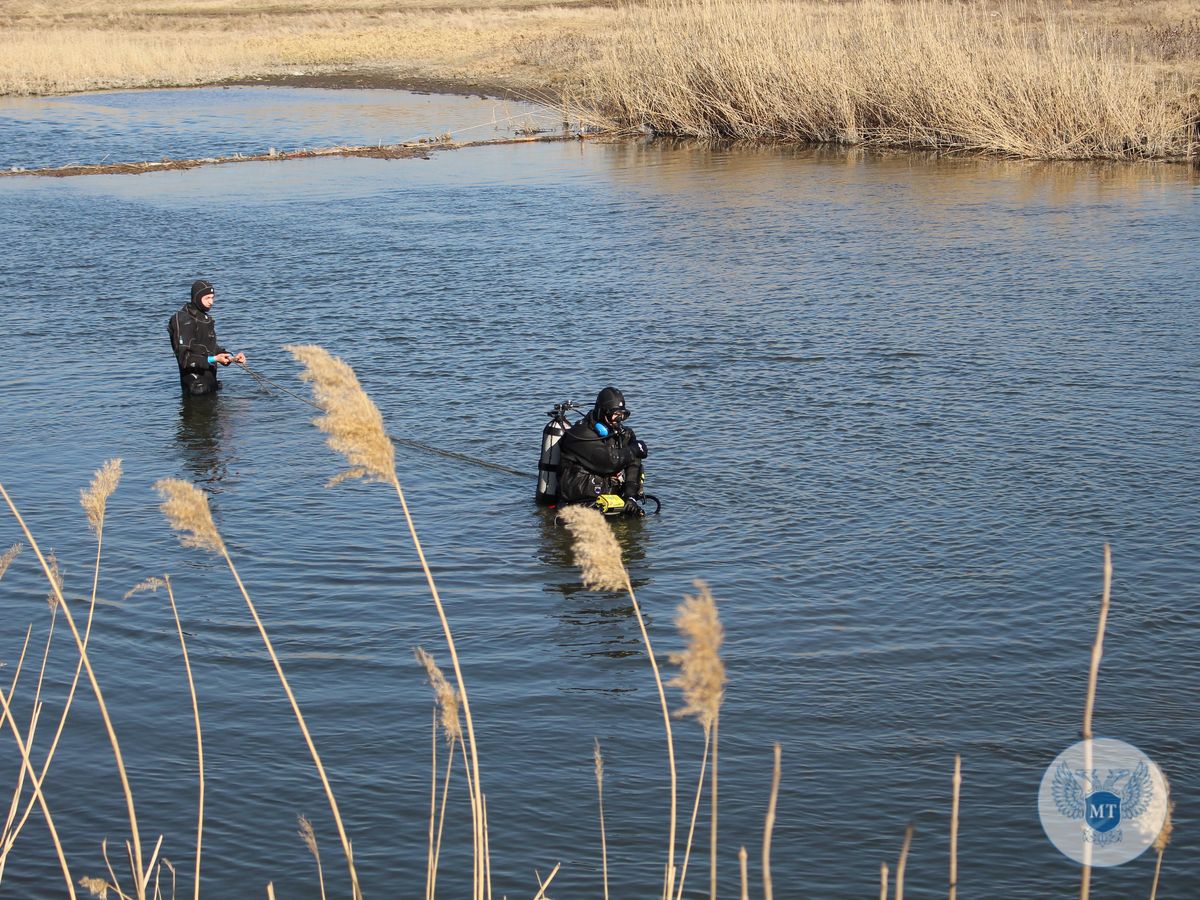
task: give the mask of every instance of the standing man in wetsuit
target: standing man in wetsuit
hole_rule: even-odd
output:
[[[209,280],[197,280],[191,286],[191,300],[172,316],[167,327],[179,368],[181,385],[185,395],[196,396],[215,393],[221,386],[217,376],[216,363],[226,367],[233,362],[245,364],[246,360],[244,353],[230,354],[216,340],[215,321],[209,313],[215,301],[215,289]]]
[[[630,415],[621,392],[611,385],[600,391],[593,410],[564,434],[561,440],[560,474],[558,486],[559,504],[594,501],[600,494],[611,493],[620,494],[625,501],[624,514],[644,517],[645,512],[639,501],[642,497],[643,462],[647,455],[646,444],[622,424]]]

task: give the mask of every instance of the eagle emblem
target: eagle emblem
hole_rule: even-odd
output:
[[[1122,839],[1121,822],[1136,820],[1146,812],[1152,799],[1153,787],[1150,771],[1145,762],[1140,762],[1132,771],[1128,768],[1108,769],[1103,781],[1099,775],[1099,770],[1071,769],[1065,761],[1061,761],[1054,773],[1052,787],[1053,799],[1060,814],[1069,819],[1082,821],[1084,840],[1102,846],[1119,843]]]

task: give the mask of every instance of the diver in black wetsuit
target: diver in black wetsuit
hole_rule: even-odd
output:
[[[629,416],[622,393],[610,385],[599,392],[594,409],[565,433],[561,440],[560,474],[558,484],[558,502],[562,504],[593,501],[599,494],[609,493],[620,494],[625,501],[624,514],[644,517],[645,511],[639,502],[642,498],[643,462],[648,453],[645,443],[637,438],[633,430],[622,425]]]
[[[181,387],[186,395],[195,396],[215,393],[222,386],[217,377],[216,363],[226,367],[233,362],[246,363],[245,353],[229,354],[217,341],[214,321],[209,312],[215,300],[215,289],[210,281],[198,280],[192,284],[190,301],[172,316],[167,327],[179,368]]]

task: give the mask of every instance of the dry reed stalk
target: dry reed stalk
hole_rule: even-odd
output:
[[[22,550],[22,545],[18,543],[13,543],[6,552],[0,555],[0,579],[2,579],[5,573]]]
[[[437,761],[438,713],[436,704],[431,712],[431,783],[427,859],[427,868],[425,892],[426,900],[431,900],[430,890],[432,881],[432,871],[433,867],[438,778]]]
[[[897,865],[895,875],[895,900],[903,900],[905,870],[909,851],[913,834],[913,825],[909,824],[906,829],[905,835]]]
[[[177,876],[175,868],[168,858],[163,857],[162,864],[166,866],[171,874],[172,893],[171,894],[172,900],[175,900],[176,894],[176,890]]]
[[[95,472],[89,488],[81,491],[81,503],[89,522],[89,527],[98,540],[94,567],[92,591],[83,637],[84,649],[88,646],[95,611],[101,558],[103,529],[106,517],[107,502],[118,486],[121,475],[121,459],[115,458],[109,460]],[[66,724],[83,668],[82,655],[77,664],[54,734],[42,765],[41,780],[45,779]],[[22,826],[32,811],[33,803],[32,797],[22,818]],[[51,553],[52,567],[57,573],[57,564]],[[56,609],[56,602],[51,602],[51,606]]]
[[[1112,565],[1110,546],[1106,543],[1103,550],[1103,582],[1101,602],[1096,634],[1093,644],[1090,661],[1088,682],[1082,726],[1082,736],[1084,740],[1084,771],[1091,774],[1093,766],[1093,733],[1092,724],[1099,669],[1103,651],[1103,642],[1111,599]],[[1081,869],[1080,900],[1087,900],[1090,894],[1092,842],[1085,842],[1083,849],[1083,863]]]
[[[880,869],[880,887],[879,900],[887,900],[888,896],[888,880],[889,870],[886,862],[881,862]]]
[[[22,670],[32,634],[32,622],[27,626],[27,630],[8,691],[7,699],[10,704],[13,700]],[[7,712],[0,711],[0,729],[5,725],[8,716]],[[11,826],[11,821],[7,821],[5,831]]]
[[[712,739],[712,755],[710,799],[710,900],[717,900],[717,881],[718,811],[718,761],[719,715],[713,720]]]
[[[312,824],[304,815],[298,815],[298,833],[308,850],[315,860],[318,872],[319,885],[321,898],[325,900],[326,896],[322,864],[317,842]]]
[[[119,777],[125,797],[137,869],[137,900],[145,900],[145,886],[149,873],[141,868],[142,860],[140,837],[131,787],[116,733],[98,680],[93,669],[84,643],[60,587],[55,581],[51,568],[28,526],[5,487],[0,482],[0,494],[22,530],[28,543],[35,553],[63,611],[97,702],[109,741],[113,750]]]
[[[762,857],[763,865],[763,883],[765,900],[773,900],[773,887],[770,869],[770,854],[771,842],[777,807],[778,794],[781,778],[781,746],[780,742],[775,742],[771,793],[765,821]]]
[[[65,879],[70,897],[75,898],[74,882],[50,811],[42,790],[41,781],[34,770],[30,755],[31,749],[23,738],[4,692],[0,690],[0,701],[21,758],[24,773],[28,774],[32,789],[38,801],[53,842],[62,872]]]
[[[181,542],[185,545],[216,552],[223,558],[249,610],[295,716],[325,791],[345,854],[354,898],[361,900],[361,892],[348,838],[332,788],[314,741],[266,629],[213,521],[206,495],[192,484],[176,479],[161,479],[153,485],[163,499],[161,509],[173,529],[182,533]]]
[[[102,853],[110,878],[110,888],[116,891],[119,900],[129,900],[128,896],[124,892],[120,887],[107,852],[107,839],[102,839],[101,844]]]
[[[360,385],[352,367],[316,345],[284,346],[305,368],[300,377],[312,384],[315,403],[324,414],[313,423],[328,435],[327,444],[350,462],[351,468],[334,479],[359,478],[390,483],[396,491],[411,539],[435,606],[451,658],[465,723],[472,775],[468,785],[472,799],[474,844],[476,851],[473,900],[484,900],[483,875],[487,867],[477,856],[482,850],[482,794],[477,745],[467,691],[452,632],[432,571],[427,561],[402,487],[395,470],[394,447],[383,426],[382,418],[376,406]]]
[[[741,900],[749,900],[748,877],[748,855],[745,847],[741,846],[738,855],[739,861],[740,879],[741,889],[740,896]]]
[[[199,779],[195,870],[194,879],[194,900],[199,900],[200,888],[201,855],[204,813],[205,777],[202,735],[196,688],[180,619],[169,576],[164,576],[163,581],[167,591],[180,642],[193,710],[194,724],[197,744],[198,774]],[[172,867],[173,882],[175,872]]]
[[[453,767],[455,747],[456,743],[450,743],[442,791],[436,838],[434,846],[434,855],[432,865],[432,877],[429,883],[430,900],[436,896],[436,881],[440,858],[440,849],[444,827],[449,785]],[[461,739],[457,744],[462,745]],[[464,757],[466,752],[464,747]]]
[[[36,797],[31,797],[26,809],[26,813],[17,824],[13,827],[24,786],[25,771],[22,767],[2,833],[3,839],[0,843],[0,880],[2,880],[7,855],[22,830],[36,802]],[[58,603],[51,603],[51,620],[40,666],[31,709],[30,721],[25,733],[26,742],[31,752],[34,746],[42,707],[41,696],[46,668],[50,654],[57,619]],[[18,665],[18,673],[22,665],[31,633],[32,625],[27,632]],[[52,553],[51,562],[61,587],[62,582],[57,570],[57,562]],[[15,679],[7,697],[10,705],[15,694]],[[0,728],[8,714],[0,712]],[[44,784],[45,776],[44,771],[40,779]]]
[[[1160,832],[1152,844],[1157,853],[1157,857],[1150,896],[1149,900],[1156,900],[1157,891],[1165,849],[1170,844],[1173,827],[1173,816],[1174,802],[1168,802],[1167,814]],[[1168,798],[1169,796],[1169,784],[1168,786]]]
[[[956,753],[952,786],[952,806],[950,844],[949,883],[949,900],[956,900],[957,892],[957,851],[960,795],[962,782],[961,769],[961,756]]]
[[[485,868],[485,876],[487,887],[487,900],[492,900],[492,892],[490,860],[487,803],[487,798],[486,794],[482,794],[483,844],[483,856]]]
[[[192,706],[197,745],[198,771],[198,810],[194,883],[194,900],[199,900],[205,788],[204,762],[201,724],[200,720],[197,694],[186,643],[169,576],[150,578],[136,585],[124,595],[125,600],[141,592],[155,593],[161,587],[166,588],[181,647]]]
[[[604,763],[598,739],[594,739],[594,752],[593,757],[595,777],[597,786],[599,813],[599,818],[602,848],[602,871],[604,894],[605,900],[609,898],[607,858],[606,833],[604,818],[603,791],[604,769]]]
[[[707,773],[707,764],[711,742],[711,731],[706,731],[698,782],[690,820],[687,840],[682,864],[680,870],[679,884],[674,900],[682,900],[682,898],[695,827],[698,817],[705,777]]]
[[[677,811],[677,777],[671,718],[661,675],[638,599],[622,561],[620,548],[603,515],[596,509],[575,505],[560,510],[559,515],[573,536],[573,551],[576,564],[580,566],[584,585],[591,590],[625,590],[630,597],[656,684],[663,716],[667,743],[671,793],[668,856],[663,895],[668,900],[674,896]]]
[[[273,882],[267,882],[266,889],[268,900],[275,900],[275,895],[274,891]]]
[[[562,866],[560,861],[549,874],[544,882],[540,878],[535,871],[535,875],[538,879],[540,887],[533,900],[542,900],[548,887]]]
[[[689,640],[684,653],[670,655],[671,662],[680,666],[680,675],[669,683],[682,689],[686,706],[675,712],[677,716],[694,715],[704,729],[705,742],[700,773],[679,882],[676,900],[682,900],[683,891],[699,808],[713,730],[724,696],[724,687],[727,681],[725,668],[720,656],[720,649],[724,639],[724,631],[717,612],[715,601],[707,584],[696,580],[697,596],[685,595],[677,611],[676,622],[680,632]],[[710,893],[716,893],[713,887],[710,870]]]

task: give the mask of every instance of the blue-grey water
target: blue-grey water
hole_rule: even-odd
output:
[[[121,597],[148,575],[172,574],[199,693],[207,774],[202,884],[210,897],[317,897],[315,865],[296,833],[297,813],[313,819],[332,896],[347,896],[345,869],[320,783],[244,603],[220,559],[180,545],[156,508],[155,479],[181,476],[208,490],[218,525],[281,653],[340,800],[367,897],[418,897],[426,875],[431,695],[411,650],[421,644],[447,666],[446,647],[395,496],[381,485],[323,486],[343,466],[310,422],[312,410],[229,369],[218,401],[182,403],[164,326],[196,276],[216,281],[219,335],[270,378],[303,391],[283,344],[318,342],[352,363],[394,434],[531,472],[549,405],[619,385],[649,446],[648,489],[664,501],[661,517],[617,527],[661,663],[680,646],[672,610],[697,577],[710,582],[725,624],[729,685],[720,723],[720,893],[737,896],[739,846],[749,851],[752,895],[758,894],[773,741],[783,745],[783,776],[771,862],[777,897],[877,897],[880,861],[894,867],[906,824],[915,824],[906,895],[946,895],[952,760],[963,756],[959,897],[1076,897],[1080,871],[1044,838],[1035,807],[1041,772],[1079,733],[1106,541],[1112,544],[1115,578],[1096,708],[1096,733],[1132,742],[1162,765],[1177,796],[1175,839],[1164,858],[1160,898],[1200,894],[1198,664],[1200,310],[1196,307],[1200,188],[1185,167],[1060,165],[785,149],[570,143],[490,147],[401,161],[334,159],[240,165],[140,176],[0,180],[0,480],[63,568],[73,611],[85,612],[95,548],[77,494],[104,459],[122,457],[125,476],[109,505],[92,653],[130,770],[144,843],[158,839],[190,893],[197,792],[191,711],[178,640],[164,596]],[[603,746],[611,896],[656,897],[665,860],[669,784],[658,698],[627,596],[583,591],[564,536],[532,503],[533,481],[398,446],[397,466],[455,631],[478,733],[496,896],[527,896],[559,861],[552,897],[602,897],[592,746]],[[0,163],[6,166],[175,154],[187,93],[71,98],[127,111],[96,151],[88,123],[21,100],[0,105]],[[45,787],[74,874],[102,874],[101,838],[120,872],[128,826],[111,753],[85,683]],[[212,147],[359,142],[400,98],[309,93],[315,131],[243,115],[277,99],[242,90],[223,114],[199,91]],[[34,628],[14,707],[26,727],[50,615],[34,556],[24,552],[0,583],[0,677],[8,684],[30,622]],[[48,834],[36,812],[6,862],[0,897],[65,895]],[[466,897],[471,866],[462,768],[456,770],[439,886],[444,897]],[[35,756],[43,755],[76,658],[60,616],[50,654]],[[1093,876],[1094,898],[1147,897],[1155,863],[1152,854]],[[677,720],[681,820],[686,824],[703,741],[698,725]],[[387,131],[435,132],[480,112],[439,97],[427,121]],[[707,896],[707,819],[700,820],[687,896]],[[15,785],[18,759],[9,733],[0,748],[0,785]],[[0,548],[22,538],[3,510]]]

